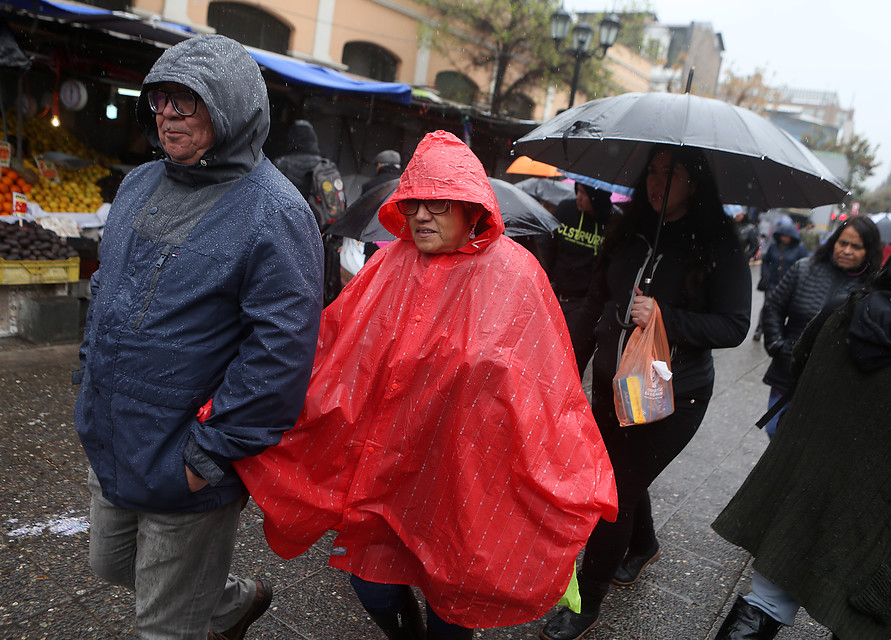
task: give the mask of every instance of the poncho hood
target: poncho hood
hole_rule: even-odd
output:
[[[215,133],[214,144],[195,165],[182,165],[168,161],[168,174],[182,181],[205,182],[222,182],[240,177],[250,172],[264,157],[262,147],[267,137],[270,125],[268,96],[265,82],[255,61],[241,44],[225,36],[205,35],[185,40],[165,51],[156,62],[144,80],[142,92],[137,102],[137,119],[149,141],[157,148],[161,147],[154,114],[150,110],[145,96],[147,89],[164,82],[175,82],[187,86],[201,97],[208,109]]]
[[[482,213],[475,225],[475,237],[457,251],[465,253],[473,253],[485,247],[504,232],[504,225],[497,200],[482,164],[469,148],[454,135],[445,131],[439,130],[428,134],[423,138],[405,169],[395,192],[381,207],[378,215],[382,225],[397,237],[412,241],[412,237],[404,216],[397,210],[396,202],[409,199],[452,199],[481,205]]]

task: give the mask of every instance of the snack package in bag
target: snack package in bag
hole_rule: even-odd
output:
[[[626,345],[616,374],[613,380],[614,399],[617,416],[621,426],[649,423],[666,417],[674,412],[673,392],[671,378],[669,347],[660,309],[655,305],[652,317],[646,328],[636,327]]]

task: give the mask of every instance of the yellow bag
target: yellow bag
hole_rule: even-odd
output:
[[[615,408],[621,426],[653,422],[666,417],[674,412],[673,392],[670,365],[670,351],[660,309],[656,304],[647,328],[636,327],[626,344],[613,384]]]
[[[562,598],[558,601],[557,605],[566,607],[575,613],[581,613],[581,599],[578,584],[576,567],[574,565],[572,575],[566,591]]]

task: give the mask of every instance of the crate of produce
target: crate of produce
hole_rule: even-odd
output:
[[[0,259],[0,285],[52,284],[57,283],[78,282],[80,273],[80,257],[73,257],[63,260],[8,260]]]

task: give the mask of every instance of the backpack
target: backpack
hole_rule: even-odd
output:
[[[346,200],[343,179],[335,163],[327,159],[323,159],[311,170],[310,195],[308,202],[315,215],[319,227],[323,230],[343,214],[346,208]]]

